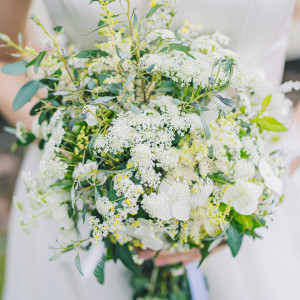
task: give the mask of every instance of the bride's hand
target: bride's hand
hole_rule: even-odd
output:
[[[155,258],[154,263],[157,266],[162,266],[176,264],[178,263],[187,264],[194,261],[198,261],[202,258],[201,253],[199,248],[194,248],[187,252],[178,252],[172,253],[165,249],[160,251],[157,257]],[[148,249],[146,250],[141,250],[139,253],[140,257],[144,259],[149,259],[153,258],[156,254],[157,252],[153,250]],[[211,252],[215,253],[223,249],[227,246],[226,245],[225,243],[222,243]]]

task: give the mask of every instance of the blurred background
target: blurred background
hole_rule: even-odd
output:
[[[21,163],[24,150],[20,149],[14,152],[11,152],[12,145],[14,144],[15,140],[14,136],[5,132],[2,127],[8,126],[3,118],[0,115],[0,300],[2,292],[4,276],[5,260],[6,236],[9,219],[9,214],[14,187],[19,168]],[[296,81],[300,81],[300,0],[296,0],[296,6],[293,23],[290,35],[290,42],[283,81],[291,80]],[[45,14],[45,10],[41,3],[34,2],[30,11],[39,16],[40,16]],[[293,102],[295,107],[300,99],[300,92],[291,92],[288,96]]]

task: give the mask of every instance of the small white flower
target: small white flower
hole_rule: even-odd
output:
[[[137,227],[131,226],[127,229],[127,234],[140,240],[143,245],[143,248],[147,248],[152,249],[157,251],[162,249],[164,242],[160,239],[157,237],[158,229],[156,225],[145,219],[139,218],[138,221],[141,225]]]
[[[227,204],[230,202],[230,205],[239,213],[243,215],[249,215],[253,214],[256,210],[258,205],[258,200],[261,195],[262,191],[262,187],[250,182],[239,181],[234,185],[229,187],[224,194],[222,201]]]
[[[94,162],[90,160],[87,160],[85,164],[81,163],[80,162],[76,168],[75,168],[73,173],[72,175],[73,179],[79,179],[80,181],[87,180],[95,175],[95,174],[98,170],[98,167],[97,162]],[[98,181],[106,178],[105,177],[103,174],[104,173],[97,173],[96,178]]]
[[[260,173],[264,180],[265,185],[276,193],[281,195],[283,192],[283,184],[282,182],[274,173],[266,160],[267,159],[261,158],[258,166]]]
[[[186,220],[189,218],[190,210],[190,192],[189,188],[187,184],[181,183],[175,181],[164,179],[159,188],[159,194],[150,194],[149,196],[145,196],[143,200],[143,205],[146,210],[152,215],[163,220],[169,220],[173,217],[179,220]]]

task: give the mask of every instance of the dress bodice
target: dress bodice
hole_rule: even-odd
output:
[[[264,71],[268,80],[275,84],[279,84],[281,80],[288,42],[288,35],[291,22],[294,5],[294,0],[183,0],[177,0],[176,16],[173,25],[174,28],[181,26],[184,19],[188,19],[192,23],[196,23],[200,22],[203,26],[205,32],[209,32],[220,31],[232,39],[231,48],[236,51],[245,62]],[[95,2],[89,5],[89,0],[44,0],[54,25],[62,25],[68,37],[73,41],[84,47],[90,47],[93,42],[97,39],[97,32],[90,35],[84,35],[96,28],[99,17],[99,4]],[[131,0],[132,7],[137,7],[140,15],[146,11],[148,0]],[[119,8],[119,0],[111,4],[114,11],[118,12]]]

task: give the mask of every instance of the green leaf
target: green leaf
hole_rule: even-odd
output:
[[[86,215],[87,211],[87,207],[85,203],[83,203],[82,215],[83,223],[85,223]]]
[[[79,253],[77,253],[75,260],[75,264],[77,268],[77,269],[82,276],[84,276],[84,274],[83,274],[81,266]]]
[[[232,99],[222,97],[221,95],[215,95],[221,102],[227,106],[234,108],[235,106],[235,101],[231,100]]]
[[[209,254],[209,248],[212,242],[213,241],[204,241],[204,246],[201,250],[201,254],[202,256],[198,266],[199,268],[203,262]]]
[[[104,284],[105,276],[104,270],[106,259],[106,254],[103,254],[102,258],[101,259],[98,263],[95,269],[94,270],[94,274],[97,280],[100,284]]]
[[[200,114],[201,121],[203,126],[204,132],[207,140],[210,139],[211,136],[210,133],[208,126],[202,114]]]
[[[95,141],[97,137],[97,132],[91,139],[89,143],[87,148],[88,148],[89,153],[93,156],[94,155],[93,152],[93,148]]]
[[[234,60],[231,58],[227,60],[224,68],[224,71],[229,71],[232,67],[234,64]]]
[[[253,228],[253,220],[252,216],[247,216],[239,214],[235,212],[234,214],[234,218],[238,223],[242,225],[243,229],[243,231],[248,230],[252,230]]]
[[[157,4],[153,6],[147,14],[146,17],[148,18],[152,16],[162,5],[158,4]]]
[[[130,82],[131,82],[135,79],[136,75],[137,74],[130,74],[132,75],[128,76],[124,84],[124,87],[128,86]]]
[[[173,43],[169,44],[170,48],[174,49],[174,50],[183,52],[187,52],[191,49],[190,48],[181,44],[180,44]]]
[[[61,26],[56,26],[52,29],[56,32],[59,33],[62,31],[63,27]]]
[[[104,97],[100,97],[92,101],[93,104],[103,104],[108,102],[116,98],[116,96],[102,96]]]
[[[272,131],[280,132],[284,131],[288,131],[288,130],[284,125],[273,118],[268,116],[265,116],[262,118],[254,120],[261,128],[262,129]]]
[[[59,258],[61,254],[59,253],[58,253],[54,255],[49,259],[49,261],[53,261],[58,259]]]
[[[27,69],[26,67],[27,63],[26,61],[20,61],[16,62],[4,65],[1,70],[4,73],[10,75],[19,75],[25,73]]]
[[[101,56],[105,57],[109,55],[104,51],[98,50],[86,50],[84,51],[83,51],[76,55],[75,57],[80,58],[88,58],[92,57],[93,58],[98,58],[96,57]]]
[[[89,4],[90,4],[94,2],[99,2],[99,0],[90,0]]]
[[[43,87],[44,85],[39,82],[40,81],[32,80],[27,83],[20,89],[15,98],[13,104],[13,110],[15,111],[23,107],[26,103],[30,101],[34,95],[35,95],[39,88]]]
[[[76,197],[74,185],[73,185],[71,189],[71,200],[72,208],[74,208],[75,207]]]
[[[136,27],[138,23],[138,19],[136,14],[135,13],[134,11],[133,15],[134,19],[133,26]]]
[[[135,113],[136,114],[141,114],[142,113],[140,109],[136,106],[131,103],[130,102],[130,107],[131,111]]]
[[[261,113],[265,112],[271,100],[271,95],[268,95],[263,101],[262,106]]]
[[[34,72],[37,73],[40,65],[46,53],[46,51],[43,51],[42,53],[41,51],[35,60],[34,65]]]
[[[116,46],[115,49],[116,47],[116,52],[118,56],[122,59],[126,59],[130,54],[131,53],[125,52],[121,50]]]
[[[220,183],[225,184],[229,184],[231,185],[235,183],[222,176],[216,173],[217,174],[209,175],[208,176],[209,178]]]
[[[183,101],[176,99],[172,99],[172,102],[177,105],[179,105],[183,104]]]
[[[137,274],[141,272],[140,271],[138,267],[133,260],[132,255],[129,249],[127,244],[121,245],[118,243],[117,243],[114,248],[116,257],[120,259],[125,266],[133,272]]]
[[[242,244],[243,236],[244,236],[243,233],[239,232],[234,226],[230,226],[227,231],[227,242],[229,246],[233,256],[234,258],[238,253]]]
[[[149,66],[145,71],[147,72],[151,72],[155,66],[155,64],[153,64]]]

